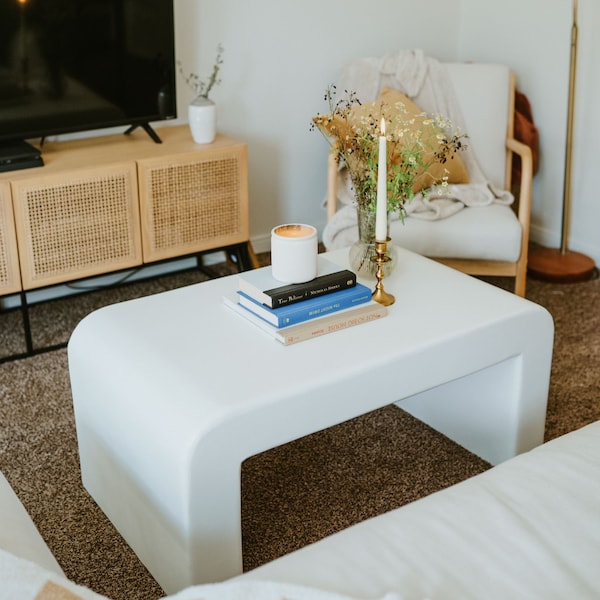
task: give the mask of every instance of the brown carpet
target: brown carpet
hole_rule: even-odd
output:
[[[396,407],[388,407],[248,459],[242,467],[242,519],[245,569],[249,569],[356,522],[429,494],[487,469],[489,465]],[[0,364],[0,468],[17,492],[68,577],[114,599],[154,599],[164,594],[81,486],[65,349],[28,358]],[[546,307],[555,318],[556,334],[546,432],[547,440],[600,418],[600,280],[563,286],[529,280],[528,298]],[[207,279],[200,271],[177,274],[36,306],[30,311],[36,345],[65,342],[76,323],[89,312],[102,305]],[[19,311],[0,313],[0,355],[21,350],[22,340]],[[232,272],[233,266],[225,264],[217,268],[220,273]],[[507,282],[496,279],[495,284],[505,286]]]

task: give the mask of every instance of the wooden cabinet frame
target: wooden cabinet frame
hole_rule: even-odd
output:
[[[244,143],[219,135],[212,144],[201,145],[194,143],[187,125],[160,128],[161,144],[155,143],[141,130],[129,135],[114,135],[51,143],[43,147],[44,167],[0,173],[0,296],[21,293],[23,303],[27,303],[25,291],[110,273],[151,263],[222,249],[235,256],[241,270],[256,266],[249,240],[247,147]],[[33,351],[29,330],[27,336],[28,354]]]

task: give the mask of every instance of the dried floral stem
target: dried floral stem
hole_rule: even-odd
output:
[[[181,61],[177,61],[180,74],[184,77],[185,82],[194,92],[196,96],[208,99],[210,93],[214,86],[221,83],[219,76],[220,68],[223,63],[222,54],[223,56],[224,49],[222,45],[218,43],[217,50],[217,54],[212,72],[207,82],[201,80],[199,76],[194,73],[186,75],[183,70]]]

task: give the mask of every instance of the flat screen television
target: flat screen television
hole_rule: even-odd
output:
[[[129,130],[142,126],[156,142],[161,142],[149,123],[176,117],[175,67],[173,0],[0,0],[0,146],[4,146],[4,154],[22,146],[24,140],[40,139],[40,144],[46,136],[124,126]]]

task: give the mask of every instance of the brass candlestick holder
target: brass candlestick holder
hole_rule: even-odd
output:
[[[388,237],[386,241],[379,241],[375,240],[375,247],[376,255],[371,257],[371,260],[377,263],[377,273],[376,271],[377,283],[372,294],[373,300],[385,306],[389,306],[395,302],[395,297],[384,290],[383,282],[384,274],[384,264],[391,259],[386,255],[387,247],[387,243],[391,238]]]

